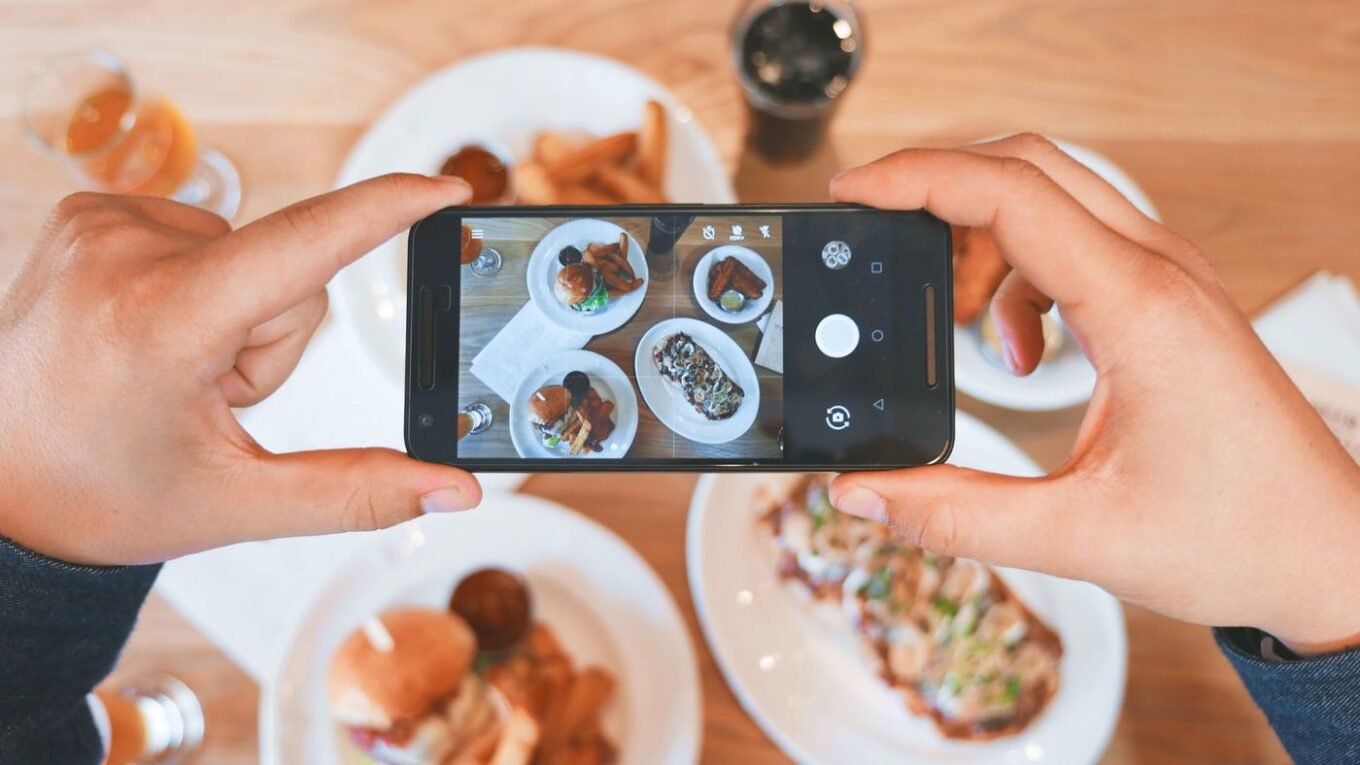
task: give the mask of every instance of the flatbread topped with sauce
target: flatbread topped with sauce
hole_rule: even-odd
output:
[[[818,599],[838,602],[842,613],[878,659],[883,680],[902,694],[913,714],[929,715],[942,735],[957,739],[982,740],[1018,733],[1042,712],[1057,691],[1062,650],[1059,635],[1035,616],[989,567],[968,559],[937,556],[900,540],[884,525],[841,513],[830,506],[828,476],[804,476],[762,510],[759,521],[769,530],[779,575],[806,588]]]

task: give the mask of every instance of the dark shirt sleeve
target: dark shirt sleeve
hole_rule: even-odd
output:
[[[1294,760],[1301,765],[1316,763],[1360,763],[1360,648],[1314,657],[1297,657],[1260,630],[1248,628],[1214,628],[1215,637],[1258,705],[1263,710],[1281,742]],[[1264,657],[1263,649],[1277,655]]]
[[[0,536],[0,765],[32,765],[38,763],[97,765],[104,759],[100,740],[85,697],[111,671],[161,566],[93,567],[74,565],[42,556]]]

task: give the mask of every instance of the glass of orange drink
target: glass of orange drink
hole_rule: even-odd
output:
[[[24,91],[23,116],[24,129],[41,150],[59,160],[81,187],[99,191],[164,197],[207,209],[230,220],[238,209],[241,191],[239,176],[231,162],[218,151],[200,145],[193,129],[176,106],[165,98],[139,93],[125,64],[115,55],[103,50],[90,50],[51,58],[32,74]]]

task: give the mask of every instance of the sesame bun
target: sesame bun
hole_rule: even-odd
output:
[[[447,611],[424,608],[409,608],[385,612],[379,618],[392,638],[392,649],[386,652],[376,649],[362,629],[357,629],[346,638],[332,658],[328,686],[330,706],[335,719],[343,724],[385,731],[399,720],[416,718],[428,712],[435,703],[454,694],[471,668],[477,649],[474,633],[462,619]]]
[[[554,288],[555,294],[559,301],[568,306],[574,306],[588,299],[596,288],[598,276],[594,268],[584,263],[573,263],[562,268],[555,277]]]

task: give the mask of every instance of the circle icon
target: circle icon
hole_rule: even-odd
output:
[[[871,332],[871,339],[875,342],[882,342],[885,338],[885,333],[880,329],[876,329]]]
[[[829,241],[822,250],[822,261],[827,268],[833,270],[841,270],[850,264],[852,254],[849,245],[841,241]]]
[[[824,318],[818,325],[815,331],[815,340],[818,347],[824,354],[832,358],[843,358],[855,350],[861,337],[857,324],[849,317],[843,314],[832,314]]]

